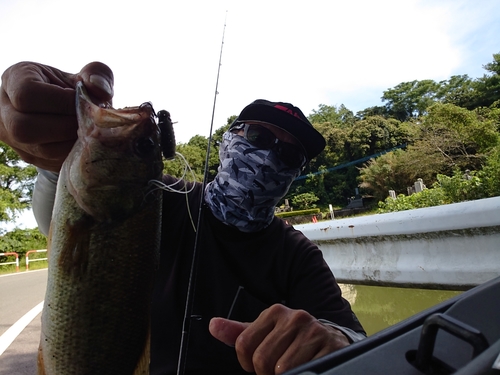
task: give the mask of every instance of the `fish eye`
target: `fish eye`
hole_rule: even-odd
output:
[[[135,146],[135,150],[139,156],[147,156],[152,153],[152,152],[155,148],[155,144],[152,138],[148,137],[144,137],[137,140]]]

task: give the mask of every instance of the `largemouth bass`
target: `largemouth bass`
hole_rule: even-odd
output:
[[[162,192],[151,181],[161,180],[163,166],[161,142],[168,143],[173,134],[165,134],[157,122],[155,112],[149,103],[119,110],[96,106],[87,95],[83,86],[80,82],[77,87],[76,101],[78,124],[78,139],[63,165],[60,173],[48,242],[48,282],[42,315],[41,338],[38,360],[38,374],[43,375],[149,374],[150,309],[154,275],[159,259]],[[163,110],[163,126],[166,120],[171,127],[170,119]]]

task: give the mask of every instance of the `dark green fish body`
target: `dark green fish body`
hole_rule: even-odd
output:
[[[62,168],[59,178],[49,240],[49,276],[42,317],[42,327],[39,357],[39,374],[50,375],[149,374],[149,341],[151,294],[159,255],[161,215],[161,191],[150,181],[161,180],[163,166],[160,141],[161,137],[153,109],[149,104],[121,110],[99,107],[93,104],[80,84],[77,89],[78,139]]]

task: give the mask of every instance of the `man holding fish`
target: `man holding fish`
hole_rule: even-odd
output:
[[[298,108],[288,103],[257,100],[245,107],[226,133],[219,148],[220,165],[216,178],[205,187],[166,175],[161,182],[170,188],[163,191],[161,230],[160,261],[155,275],[151,309],[150,373],[156,375],[176,374],[242,374],[253,372],[261,375],[278,374],[342,348],[365,337],[364,331],[341,292],[319,249],[301,233],[274,216],[274,209],[306,164],[323,150],[326,142]],[[80,114],[77,122],[75,99],[77,82],[82,82],[89,99],[82,93],[78,102],[92,101],[102,105],[86,104],[91,113],[104,112],[106,118],[113,93],[113,73],[106,65],[95,62],[87,65],[76,75],[37,63],[18,63],[2,74],[0,106],[0,139],[11,146],[25,161],[38,167],[39,173],[32,206],[41,231],[48,234],[59,172],[77,139],[77,129],[82,127]],[[107,217],[106,229],[114,226]],[[196,247],[196,263],[192,259]]]

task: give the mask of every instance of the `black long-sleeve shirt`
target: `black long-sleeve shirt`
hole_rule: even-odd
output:
[[[212,317],[223,317],[245,322],[254,321],[264,309],[276,303],[280,303],[292,309],[304,309],[318,319],[324,319],[357,332],[364,333],[348,302],[341,297],[340,289],[335,280],[319,249],[301,233],[276,217],[266,229],[256,233],[243,233],[218,221],[207,207],[203,207],[199,231],[195,288],[188,340],[186,374],[246,374],[238,363],[235,350],[212,337],[207,328]],[[164,192],[162,239],[160,266],[153,298],[151,357],[151,375],[167,375],[176,373],[188,284],[195,239],[195,227],[197,222],[201,195],[201,184],[195,184],[192,192],[186,195]],[[163,182],[170,185],[178,180],[166,175]],[[179,190],[184,187],[182,181],[174,186]]]

